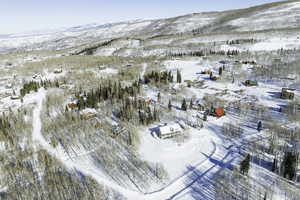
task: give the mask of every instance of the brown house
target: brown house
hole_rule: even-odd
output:
[[[72,102],[73,103],[69,103],[68,106],[70,109],[73,109],[77,108],[77,104]]]
[[[219,118],[223,116],[225,116],[225,112],[224,108],[216,108],[215,110],[214,108],[213,115]]]

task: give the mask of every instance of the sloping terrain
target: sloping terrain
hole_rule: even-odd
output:
[[[165,200],[170,199],[199,200],[216,200],[299,199],[300,174],[296,164],[292,162],[292,170],[286,170],[287,158],[293,160],[300,151],[300,88],[300,1],[284,1],[244,9],[219,12],[196,13],[167,19],[151,20],[138,20],[104,25],[92,24],[53,31],[0,36],[0,106],[0,199],[94,199]],[[249,169],[241,167],[246,161]]]
[[[193,32],[198,34],[213,33],[224,33],[252,31],[258,31],[274,29],[283,29],[298,28],[300,21],[300,1],[283,1],[245,9],[220,12],[197,13],[168,19],[150,20],[143,21],[141,20],[119,23],[103,25],[96,25],[80,26],[55,32],[34,34],[0,36],[0,48],[14,48],[19,47],[42,48],[54,48],[71,47],[90,42],[99,40],[126,37],[135,37],[143,39],[148,38],[166,35],[173,35]]]

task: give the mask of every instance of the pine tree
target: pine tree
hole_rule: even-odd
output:
[[[190,109],[194,108],[193,107],[193,100],[191,98],[189,108]]]
[[[297,165],[297,157],[298,155],[292,152],[287,152],[284,157],[283,168],[284,166],[283,177],[284,177],[290,180],[293,180],[296,175]]]
[[[221,67],[219,67],[219,75],[221,76],[223,72],[223,68]]]
[[[262,129],[262,123],[263,122],[259,121],[257,126],[257,130],[259,133]]]
[[[161,101],[161,96],[160,91],[157,96],[157,102],[160,103]]]
[[[250,167],[250,154],[247,154],[246,158],[240,163],[240,171],[243,175],[247,175]]]
[[[173,110],[172,109],[172,105],[171,100],[169,100],[168,107],[169,111]]]
[[[177,83],[181,83],[182,81],[182,79],[180,71],[177,69]]]
[[[264,199],[262,200],[267,200],[267,193],[265,191]]]
[[[271,171],[274,172],[277,170],[277,160],[275,157],[272,164],[272,168]]]
[[[181,109],[185,111],[187,111],[187,106],[185,98],[184,98],[182,102],[182,104]]]
[[[207,113],[205,112],[203,117],[203,121],[207,121]]]

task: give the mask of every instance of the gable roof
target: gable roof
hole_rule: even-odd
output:
[[[174,133],[182,131],[182,130],[181,126],[177,123],[173,124],[172,124],[164,126],[159,128],[160,132],[160,134],[165,134]]]
[[[216,116],[221,117],[225,115],[225,112],[223,108],[216,108],[214,112],[215,112]]]

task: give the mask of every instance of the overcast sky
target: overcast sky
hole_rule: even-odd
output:
[[[146,0],[62,0],[1,0],[0,5],[0,34],[27,32],[33,30],[56,29],[54,28],[68,27],[92,23],[102,23],[123,21],[135,19],[151,19],[169,17],[191,13],[205,11],[225,10],[230,9],[243,8],[255,5],[271,2],[275,2],[277,0]]]

